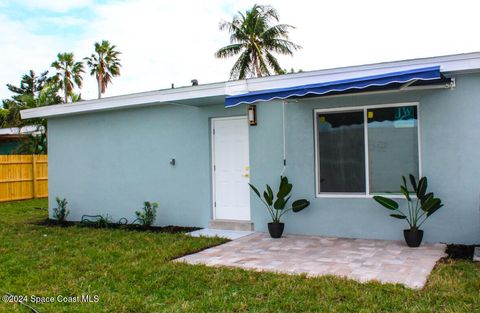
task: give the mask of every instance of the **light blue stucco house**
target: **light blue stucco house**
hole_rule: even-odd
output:
[[[55,196],[64,197],[70,202],[70,220],[79,220],[83,214],[108,214],[116,219],[126,216],[130,221],[145,200],[160,202],[156,224],[208,227],[235,227],[245,225],[264,232],[270,217],[257,198],[250,194],[247,183],[277,185],[280,175],[286,175],[294,185],[293,197],[307,198],[312,204],[304,211],[286,216],[286,233],[401,240],[405,222],[389,217],[388,212],[371,199],[373,194],[398,193],[402,174],[426,175],[429,179],[429,188],[446,204],[423,225],[426,241],[469,244],[480,243],[480,53],[454,55],[340,68],[161,90],[22,111],[22,118],[47,118],[49,134],[49,175],[50,209],[56,206]]]

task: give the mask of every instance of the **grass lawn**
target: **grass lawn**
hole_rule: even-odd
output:
[[[480,312],[480,264],[467,261],[448,261],[437,265],[423,291],[410,290],[398,285],[384,285],[376,283],[361,284],[354,281],[329,276],[316,278],[252,272],[236,269],[218,268],[172,263],[171,259],[221,243],[222,239],[191,238],[181,234],[169,234],[107,229],[94,229],[76,226],[65,228],[35,225],[47,217],[47,211],[33,208],[47,205],[45,200],[0,203],[0,290],[19,295],[47,297],[55,296],[99,295],[99,303],[53,303],[32,305],[40,312]],[[18,305],[0,302],[0,312],[29,312]]]

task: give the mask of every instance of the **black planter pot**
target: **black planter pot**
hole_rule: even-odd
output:
[[[271,237],[274,238],[279,238],[282,236],[284,229],[284,223],[275,223],[271,222],[273,223],[268,223],[268,229]]]
[[[423,230],[413,230],[407,229],[409,230],[404,230],[404,237],[406,242],[409,247],[419,247],[422,241],[423,237]]]

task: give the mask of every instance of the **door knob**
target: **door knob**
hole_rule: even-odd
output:
[[[250,173],[246,173],[242,176],[247,177],[251,176],[248,174]]]

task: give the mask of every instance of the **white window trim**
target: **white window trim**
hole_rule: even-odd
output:
[[[400,103],[380,104],[360,106],[341,107],[321,109],[314,109],[313,113],[314,121],[314,135],[315,173],[315,194],[316,198],[371,198],[376,195],[380,195],[387,196],[391,198],[403,198],[402,194],[378,193],[370,194],[369,189],[369,174],[368,141],[368,124],[367,109],[373,109],[394,107],[417,106],[417,117],[418,167],[419,176],[422,177],[421,137],[421,132],[420,109],[419,102],[409,102],[407,103]],[[319,160],[318,133],[318,121],[317,117],[319,113],[334,112],[344,112],[347,111],[363,111],[364,115],[364,129],[365,133],[364,137],[365,153],[365,165],[366,193],[346,193],[342,192],[332,193],[321,193],[319,190],[320,186],[319,181]]]

